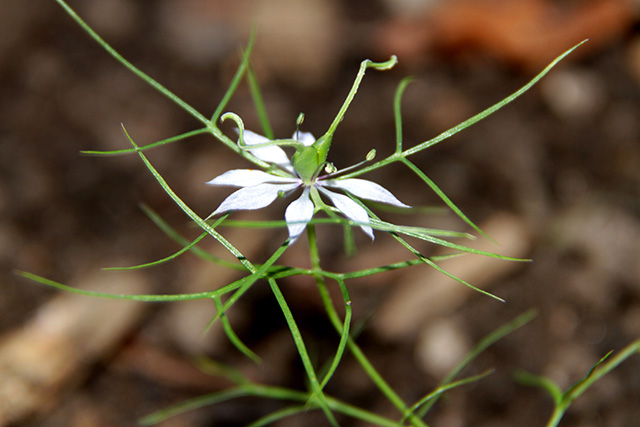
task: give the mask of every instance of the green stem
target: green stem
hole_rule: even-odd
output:
[[[75,22],[108,53],[133,73],[171,100],[196,119],[206,125],[209,125],[209,120],[183,100],[128,61],[99,36],[70,6],[66,4],[64,0],[56,0],[59,5],[68,13]]]
[[[222,312],[222,303],[219,296],[213,298],[217,311],[221,312],[220,317],[223,327],[223,329],[231,343],[241,352],[246,356],[256,363],[260,363],[261,361],[260,357],[255,354],[252,350],[243,343],[233,329],[229,320],[226,313]]]
[[[346,179],[356,177],[386,166],[398,161],[402,160],[402,153],[395,153],[373,164],[341,176],[339,179]]]
[[[530,310],[520,315],[506,324],[503,325],[483,338],[439,383],[437,390],[452,384],[453,382],[464,369],[470,365],[472,361],[489,347],[507,335],[531,321],[536,315],[535,310]],[[418,410],[416,409],[422,405],[419,401],[414,407],[418,415],[423,416],[435,405],[442,394],[439,393],[427,402]]]
[[[556,406],[553,411],[552,415],[546,425],[546,427],[556,427],[559,423],[563,417],[565,413],[567,408],[563,406]]]
[[[343,299],[345,303],[345,318],[341,328],[342,330],[339,345],[330,367],[324,377],[321,384],[321,388],[324,388],[337,369],[349,339],[349,334],[352,316],[352,311],[350,298],[348,290],[344,283],[344,280],[340,278],[334,278],[339,284],[343,295]],[[312,267],[312,271],[314,271],[314,277],[319,288],[323,287],[319,282],[325,283],[322,275],[318,274],[322,270],[320,266],[320,260],[317,243],[315,229],[314,225],[308,225],[307,229]]]
[[[159,423],[171,417],[199,408],[241,397],[249,396],[279,400],[286,400],[296,402],[307,402],[310,397],[309,393],[254,383],[248,383],[229,389],[194,398],[146,416],[138,421],[143,425],[151,425]],[[366,425],[374,425],[386,427],[399,427],[398,423],[389,419],[351,405],[331,397],[327,395],[327,401],[331,409],[367,423]],[[284,409],[292,415],[317,407],[316,403]],[[260,421],[268,420],[271,416],[267,416],[250,425],[263,425]],[[274,413],[273,418],[278,419],[283,418]]]
[[[242,62],[235,74],[228,89],[212,115],[210,122],[215,124],[222,113],[222,112],[235,92],[240,82],[249,68],[250,68],[249,61],[255,41],[255,34],[256,36],[255,28],[253,28],[250,36],[248,45],[242,55]]]
[[[269,278],[268,280],[273,293],[277,301],[289,327],[293,339],[306,372],[313,394],[314,400],[322,409],[332,426],[339,426],[328,404],[319,382],[301,334],[296,322],[282,293],[279,288],[275,279]]]
[[[131,148],[127,149],[103,151],[93,150],[81,150],[80,153],[84,155],[106,156],[126,154],[135,153],[139,151],[142,151],[182,140],[194,136],[205,133],[209,133],[209,128],[202,128],[192,131],[191,131],[142,146],[137,149]]]
[[[204,220],[200,217],[170,188],[168,184],[160,174],[141,151],[138,151],[139,156],[147,168],[165,191],[170,197],[181,209],[185,213],[205,231],[213,237],[227,249],[232,254],[236,257],[240,263],[244,265],[246,269],[252,273],[256,273],[256,267],[237,249]],[[139,148],[123,127],[126,136],[134,148]]]
[[[356,94],[358,90],[367,68],[375,68],[379,70],[387,70],[393,67],[398,62],[396,57],[394,54],[388,61],[380,63],[376,63],[368,59],[361,62],[360,68],[351,89],[338,113],[329,128],[326,134],[332,136],[335,132],[339,124],[343,119],[345,114]]]
[[[374,383],[393,405],[403,414],[409,413],[409,408],[386,381],[382,377],[353,340],[350,337],[347,342],[347,346],[358,362],[369,376]],[[336,310],[332,302],[323,276],[315,273],[317,287],[327,314],[331,322],[338,333],[342,335],[344,331],[342,323]],[[319,254],[314,231],[309,232],[309,241],[311,260],[314,271],[320,271],[319,260]],[[409,420],[413,426],[426,427],[428,425],[411,413]]]
[[[352,178],[366,173],[400,160],[424,150],[452,136],[487,117],[516,99],[527,91],[548,73],[557,64],[574,50],[588,40],[584,40],[554,59],[550,64],[525,85],[515,92],[507,97],[486,109],[463,122],[447,130],[434,138],[416,145],[399,153],[398,147],[402,145],[396,142],[396,150],[393,154],[382,160],[374,164],[367,167],[342,176],[341,179]],[[396,93],[396,109],[400,110],[398,96],[402,96],[403,86],[404,80]],[[357,89],[354,84],[355,90],[352,90],[354,96]],[[396,118],[396,127],[399,121]],[[352,101],[348,97],[347,101]],[[341,121],[343,116],[339,116]],[[401,131],[397,127],[397,132]],[[344,103],[348,106],[348,102]]]
[[[424,142],[404,151],[403,153],[404,157],[414,154],[434,145],[441,141],[446,139],[474,124],[495,112],[513,101],[527,91],[549,72],[554,66],[568,55],[574,50],[588,40],[584,40],[571,48],[556,58],[546,67],[525,85],[515,92],[502,100],[472,117],[435,137],[430,140]]]
[[[609,373],[633,355],[640,353],[640,338],[627,346],[613,357],[609,358],[608,354],[595,365],[585,378],[567,390],[563,395],[559,403],[556,403],[553,413],[546,427],[556,427],[572,403],[596,382]]]
[[[243,61],[236,74],[229,89],[210,120],[203,115],[186,102],[157,81],[149,76],[126,59],[105,41],[63,0],[55,0],[77,24],[109,54],[129,70],[141,79],[172,101],[197,120],[205,125],[207,129],[214,137],[237,153],[241,155],[260,167],[267,169],[270,165],[241,151],[238,146],[219,129],[215,122],[218,117],[237,87],[239,82],[245,73],[253,43],[254,38],[252,34],[249,44],[244,54]]]
[[[271,267],[289,247],[288,238],[269,259],[263,264],[251,275],[241,279],[242,283],[241,286],[236,286],[236,290],[232,296],[226,301],[221,310],[220,309],[207,325],[207,328],[211,327],[218,317],[231,307],[258,279],[265,278],[267,273]]]
[[[396,130],[396,148],[395,153],[397,154],[402,152],[403,136],[402,127],[402,123],[401,104],[402,96],[407,86],[412,82],[412,78],[408,77],[408,78],[403,79],[399,85],[394,98],[394,118]]]
[[[496,243],[492,239],[464,214],[446,195],[431,179],[414,164],[405,158],[401,158],[402,164],[404,164],[426,183],[455,214],[475,230],[493,243]]]
[[[247,80],[253,100],[255,108],[265,136],[270,140],[276,139],[271,125],[268,116],[264,101],[257,78],[252,68],[249,64],[247,75]]]

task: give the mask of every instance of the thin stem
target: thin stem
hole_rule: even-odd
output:
[[[122,267],[105,267],[101,270],[110,271],[130,270],[146,268],[158,265],[169,261],[177,257],[190,250],[199,242],[205,237],[209,234],[205,232],[199,236],[178,251],[173,254],[156,261],[146,263],[132,266]]]
[[[438,384],[438,389],[451,385],[461,372],[480,354],[490,346],[503,338],[503,337],[526,324],[536,316],[535,310],[529,310],[484,337]],[[418,410],[419,404],[413,405],[418,415],[423,416],[427,413],[432,406],[436,404],[442,394],[438,394],[428,401]]]
[[[237,249],[204,220],[195,213],[189,206],[184,203],[174,191],[170,188],[168,184],[160,174],[141,151],[137,151],[140,157],[147,168],[155,178],[167,194],[183,211],[188,216],[195,222],[205,231],[207,232],[219,242],[243,264],[253,274],[256,270],[255,266]],[[138,146],[123,127],[126,136],[134,148],[139,148]]]
[[[483,236],[492,242],[496,242],[492,239],[473,222],[461,211],[432,180],[414,164],[405,158],[401,158],[401,162],[405,165],[412,171],[437,194],[444,203],[460,218],[466,223]]]
[[[279,304],[290,330],[293,339],[306,372],[315,400],[322,409],[330,423],[334,426],[338,426],[337,421],[332,413],[318,380],[316,373],[309,356],[301,334],[296,322],[281,291],[280,290],[275,279],[269,277],[268,281],[274,295]]]
[[[396,152],[384,159],[372,165],[341,177],[343,179],[355,177],[385,166],[417,153],[438,143],[452,136],[487,117],[516,99],[527,91],[549,72],[552,68],[573,51],[588,40],[584,40],[554,59],[548,66],[525,85],[515,92],[502,100],[465,121],[453,127],[433,138],[401,152],[397,152],[398,143],[396,143]],[[355,96],[355,91],[351,90]],[[348,98],[348,102],[352,101]],[[339,115],[340,119],[343,117]],[[337,125],[334,120],[334,124]]]
[[[307,402],[310,397],[309,393],[278,387],[269,386],[256,383],[247,383],[225,390],[194,398],[146,416],[138,421],[143,425],[151,425],[156,424],[176,415],[199,408],[240,397],[249,396],[279,400],[284,400],[296,402]],[[370,425],[374,425],[386,427],[399,427],[398,423],[389,419],[351,405],[331,397],[327,395],[327,401],[331,409],[346,415],[363,421]],[[282,411],[290,411],[291,415],[312,408],[317,408],[316,404],[297,406],[298,411],[291,407]],[[268,419],[268,416],[260,420]]]
[[[249,65],[247,75],[247,80],[253,100],[264,134],[268,139],[273,140],[275,136],[269,120],[267,112],[258,81],[251,65]]]
[[[627,346],[616,355],[608,359],[610,353],[601,359],[591,370],[585,378],[567,390],[562,396],[560,403],[555,406],[553,414],[547,424],[547,427],[556,427],[572,403],[576,399],[581,395],[595,383],[633,355],[640,353],[640,340],[636,340]]]
[[[403,414],[408,413],[409,408],[377,371],[354,341],[350,337],[347,342],[347,346],[356,359],[374,383],[393,405]],[[343,326],[338,314],[332,302],[324,280],[323,276],[316,274],[316,283],[324,306],[328,316],[332,324],[339,334],[344,334]],[[314,271],[319,271],[319,254],[315,237],[315,233],[309,233],[310,237],[309,241],[311,257]],[[427,424],[411,413],[409,418],[412,425],[422,427],[427,427]]]
[[[343,299],[345,303],[345,318],[343,323],[341,336],[338,348],[332,362],[321,383],[321,388],[324,388],[337,369],[349,339],[349,334],[352,316],[351,302],[348,290],[341,278],[335,278],[339,284],[343,295]],[[317,243],[315,229],[314,225],[308,225],[307,230],[312,268],[314,272],[322,271],[320,264],[320,260]],[[316,273],[314,277],[319,288],[324,286],[318,282],[324,283],[324,277]]]
[[[342,121],[347,110],[355,96],[358,90],[367,68],[375,68],[379,70],[387,70],[393,67],[397,62],[397,58],[394,54],[387,62],[376,63],[370,60],[366,60],[362,61],[361,65],[351,89],[338,113],[331,124],[326,134],[330,136],[334,134],[340,122]]]
[[[249,61],[255,40],[256,32],[253,27],[248,44],[242,55],[242,61],[231,82],[229,87],[213,114],[210,120],[211,123],[216,123],[222,112],[235,92],[240,82],[249,68]]]
[[[348,173],[344,175],[340,176],[340,179],[346,179],[356,177],[386,166],[403,159],[401,153],[395,153],[391,155],[370,165],[358,170]]]
[[[127,60],[114,49],[95,32],[70,6],[66,4],[64,0],[56,0],[59,5],[67,12],[75,22],[108,53],[128,69],[157,90],[171,100],[197,120],[208,126],[209,120],[191,106],[165,87],[142,71]]]
[[[146,302],[158,302],[181,301],[209,299],[217,295],[222,295],[240,287],[244,283],[244,279],[229,284],[218,290],[194,293],[166,295],[158,294],[127,294],[117,293],[119,294],[90,291],[72,287],[43,277],[32,273],[16,270],[14,273],[25,278],[47,286],[53,287],[58,289],[80,295],[102,298]]]
[[[402,97],[407,86],[412,82],[412,78],[409,77],[402,80],[397,89],[394,100],[394,118],[396,130],[396,146],[395,153],[397,154],[401,152],[402,150],[403,139],[402,124],[401,103]]]
[[[242,284],[235,287],[236,291],[225,303],[222,307],[210,321],[206,328],[207,329],[211,327],[215,321],[235,303],[258,279],[265,278],[267,273],[271,267],[289,247],[289,240],[287,239],[269,259],[252,274],[242,279]]]
[[[170,238],[182,245],[186,245],[190,242],[181,235],[148,206],[141,204],[141,208],[143,211],[154,223],[158,227]],[[194,246],[189,249],[193,254],[202,259],[228,268],[242,271],[246,271],[245,267],[241,264],[217,257],[202,249],[197,246]],[[203,232],[201,236],[207,236],[208,232]]]
[[[138,151],[142,151],[182,140],[194,136],[205,133],[209,133],[209,128],[202,128],[196,130],[187,132],[176,136],[171,137],[142,146],[137,149],[133,148],[117,150],[102,151],[96,150],[83,150],[79,152],[84,155],[106,156],[126,154],[134,153]]]
[[[441,141],[446,139],[474,124],[495,112],[510,103],[528,90],[550,71],[554,66],[568,55],[574,50],[588,40],[584,40],[571,48],[556,58],[544,69],[525,85],[515,92],[502,100],[465,121],[444,132],[432,139],[424,142],[404,151],[403,154],[405,157],[416,153],[436,144]]]
[[[261,363],[261,358],[256,354],[247,346],[243,343],[233,329],[229,320],[226,313],[222,312],[222,303],[219,296],[213,298],[217,311],[221,312],[220,317],[223,327],[223,329],[231,343],[241,352],[246,356],[256,363]]]

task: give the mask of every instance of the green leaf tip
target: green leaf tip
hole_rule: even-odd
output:
[[[392,55],[390,59],[388,61],[382,62],[377,63],[370,60],[365,60],[366,66],[368,68],[374,68],[381,71],[385,71],[390,69],[394,67],[398,62],[397,56],[396,55]]]

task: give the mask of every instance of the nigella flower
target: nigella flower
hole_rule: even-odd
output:
[[[362,230],[373,240],[374,236],[367,211],[359,204],[346,195],[335,192],[329,189],[342,190],[356,197],[400,207],[409,207],[397,199],[393,194],[377,183],[357,178],[339,179],[334,167],[324,168],[332,173],[320,175],[325,165],[311,164],[312,169],[306,168],[310,173],[304,171],[305,167],[303,162],[296,163],[296,155],[290,161],[284,150],[265,137],[244,129],[240,139],[248,151],[259,159],[277,167],[282,172],[278,174],[252,169],[238,169],[228,171],[206,183],[210,185],[240,187],[240,189],[229,195],[210,216],[234,210],[254,210],[268,206],[279,196],[286,196],[299,189],[303,193],[286,207],[285,216],[291,244],[301,235],[317,209],[321,209],[324,204],[319,196],[321,194],[327,197],[339,212],[359,225]],[[300,147],[296,154],[307,148],[311,149],[316,141],[311,133],[296,131],[291,140]]]

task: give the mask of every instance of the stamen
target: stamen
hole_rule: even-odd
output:
[[[373,149],[369,151],[366,156],[366,161],[371,161],[375,158],[376,154],[376,150],[374,149]]]
[[[337,170],[333,164],[324,162],[326,163],[324,163],[320,164],[312,176],[311,183],[315,182],[318,178],[319,180],[319,175],[323,168],[326,170],[331,167],[335,168]]]
[[[375,158],[376,154],[376,150],[372,148],[367,154],[364,160],[341,170],[339,170],[331,163],[326,163],[325,170],[328,174],[317,178],[318,179],[334,178],[337,177],[362,166],[366,163],[371,161]]]
[[[300,127],[304,121],[305,115],[305,114],[301,112],[298,116],[296,120],[296,130],[294,134],[294,141],[299,142]],[[296,147],[300,147],[305,145],[300,143],[298,144],[300,145],[296,145]]]
[[[331,174],[337,172],[338,169],[337,168],[333,163],[330,162],[326,163],[326,164],[324,169],[327,174]]]

